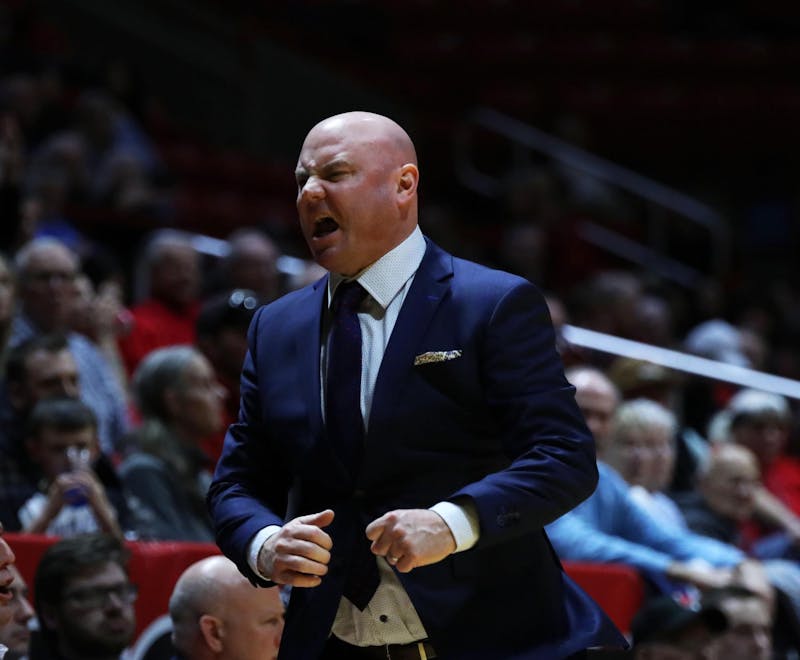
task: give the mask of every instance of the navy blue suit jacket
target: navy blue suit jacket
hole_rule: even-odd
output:
[[[254,583],[264,583],[247,566],[247,546],[258,529],[331,507],[337,515],[327,531],[334,541],[329,571],[318,588],[293,588],[281,648],[281,659],[316,659],[331,628],[347,573],[351,545],[370,521],[395,508],[427,508],[439,501],[470,497],[479,515],[480,539],[473,548],[399,576],[441,659],[534,658],[553,660],[594,645],[622,645],[622,637],[598,607],[563,572],[542,528],[592,494],[597,478],[593,440],[574,401],[574,391],[564,377],[547,308],[540,293],[526,280],[453,257],[428,241],[426,253],[405,300],[382,361],[373,396],[362,469],[353,477],[327,443],[321,414],[319,350],[327,277],[258,310],[249,331],[249,351],[243,370],[240,420],[230,428],[208,497],[220,547]],[[459,358],[414,366],[414,357],[429,351],[461,350]]]

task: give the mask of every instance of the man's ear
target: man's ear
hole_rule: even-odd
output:
[[[417,190],[419,179],[419,172],[417,166],[412,163],[407,163],[401,167],[398,183],[397,191],[402,203],[406,203],[414,198]]]
[[[207,647],[216,653],[221,653],[223,649],[224,625],[220,619],[209,614],[205,614],[200,617],[198,623],[201,634]]]

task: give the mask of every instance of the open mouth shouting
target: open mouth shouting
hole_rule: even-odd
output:
[[[339,228],[339,224],[330,216],[324,216],[315,220],[312,235],[314,239],[324,238],[335,232]]]

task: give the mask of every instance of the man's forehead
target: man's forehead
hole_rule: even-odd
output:
[[[109,561],[87,567],[77,572],[75,576],[68,580],[67,587],[78,587],[99,585],[103,585],[111,583],[115,584],[121,581],[127,582],[127,575],[121,566],[113,561]]]
[[[308,149],[304,148],[299,157],[296,169],[298,171],[316,171],[336,163],[349,164],[355,159],[351,149],[341,148],[337,145],[333,145],[329,147],[310,148]]]
[[[357,148],[362,145],[389,140],[391,132],[390,125],[370,115],[364,116],[355,116],[345,115],[331,118],[316,125],[308,134],[303,144],[302,151],[324,149],[349,148]]]

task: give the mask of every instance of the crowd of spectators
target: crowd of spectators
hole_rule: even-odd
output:
[[[278,267],[286,246],[245,219],[214,254],[202,248],[191,228],[170,229],[169,173],[139,107],[101,76],[88,83],[67,77],[25,42],[13,45],[14,58],[0,59],[0,517],[4,529],[69,537],[104,531],[100,560],[78,544],[88,574],[113,575],[115,585],[74,591],[71,606],[113,602],[119,619],[111,649],[131,643],[127,607],[134,599],[118,546],[123,539],[213,541],[204,495],[227,425],[237,418],[239,369],[244,358],[246,329],[256,308],[320,273],[309,263],[289,275]],[[656,657],[657,645],[676,643],[708,657],[797,657],[800,610],[800,452],[796,405],[780,396],[678,373],[660,365],[578,348],[560,338],[559,349],[598,447],[600,486],[586,503],[551,526],[553,544],[563,559],[627,563],[643,573],[653,594],[668,595],[670,604],[640,618],[642,657]],[[746,281],[747,273],[727,273],[689,290],[647,272],[635,270],[579,240],[575,220],[593,214],[631,225],[631,205],[563,168],[541,166],[513,178],[496,222],[457,222],[461,207],[432,203],[421,228],[453,252],[528,276],[546,291],[555,325],[566,323],[798,379],[800,363],[794,340],[800,325],[798,291],[792,280]],[[45,639],[64,627],[59,580],[46,578],[63,562],[75,561],[66,545],[40,567],[35,592]],[[0,641],[19,654],[28,643],[27,625],[32,616],[21,574],[9,567],[10,580],[0,585],[19,606],[11,621],[0,626]],[[213,564],[189,572],[173,600],[173,619],[181,620],[181,603],[207,603],[214,578],[233,585],[229,567]],[[137,217],[134,245],[98,241],[85,218],[101,213],[114,220]],[[198,628],[180,633],[186,644],[214,647],[225,619],[211,611]],[[673,609],[677,601],[715,614],[694,619]],[[684,631],[701,621],[703,634],[686,643]],[[195,572],[206,580],[205,591],[186,586]],[[62,655],[86,640],[66,638]]]

